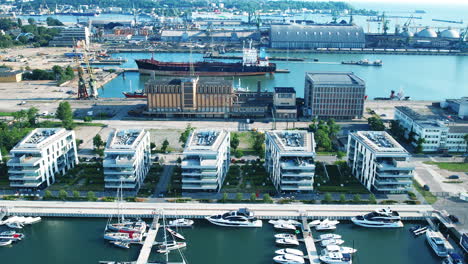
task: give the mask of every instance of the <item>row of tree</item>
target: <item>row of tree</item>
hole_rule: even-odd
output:
[[[47,70],[35,69],[34,70],[23,73],[23,79],[30,80],[55,80],[57,81],[57,85],[59,85],[67,81],[72,80],[75,76],[73,69],[71,66],[66,66],[68,67],[63,68],[57,65],[54,65],[51,70]]]
[[[0,19],[0,29],[7,33],[5,34],[0,34],[0,48],[8,48],[17,45],[33,44],[36,47],[43,46],[47,46],[50,40],[55,36],[60,33],[60,28],[50,28],[36,25],[35,20],[30,18],[27,25],[23,25],[21,19],[18,19],[16,22],[9,19]],[[13,29],[20,29],[21,33],[18,37],[9,31]],[[61,22],[55,19],[50,19],[49,22],[54,25],[56,25]]]

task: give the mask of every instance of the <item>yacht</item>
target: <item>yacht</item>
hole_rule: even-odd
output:
[[[335,220],[330,220],[327,218],[322,221],[323,220],[315,220],[309,223],[309,226],[312,227],[318,226],[321,225],[336,225],[340,223],[339,221]]]
[[[274,257],[273,259],[276,263],[295,264],[301,264],[305,263],[304,258],[302,257],[290,254],[285,254],[283,255],[279,255]]]
[[[287,238],[283,239],[276,239],[276,244],[281,245],[286,245],[297,246],[299,245],[299,241],[296,239],[290,239]]]
[[[262,227],[262,221],[255,218],[253,213],[246,208],[242,208],[237,211],[231,211],[223,214],[217,215],[213,215],[206,218],[208,221],[216,225],[222,226],[233,227]]]
[[[281,234],[275,234],[274,237],[278,239],[297,239],[297,236],[293,234],[279,233]]]
[[[296,226],[295,226],[291,224],[283,223],[278,224],[274,225],[274,228],[277,229],[281,230],[294,231],[296,230]]]
[[[25,235],[21,233],[17,233],[16,231],[7,231],[0,233],[0,239],[5,239],[9,240],[16,241],[22,240],[25,236]]]
[[[323,255],[325,255],[330,252],[338,252],[344,254],[352,254],[357,252],[357,250],[353,248],[349,247],[342,247],[338,245],[327,245],[325,249],[322,251]]]
[[[11,245],[13,241],[8,239],[0,239],[0,246],[6,246]]]
[[[379,209],[365,215],[362,215],[351,218],[351,220],[354,224],[365,227],[378,228],[397,228],[404,227],[400,216],[397,211],[393,211],[389,208],[383,209]]]
[[[317,231],[334,230],[336,229],[336,225],[335,225],[328,223],[322,223],[320,224],[315,226],[315,228]]]
[[[279,219],[277,220],[269,220],[268,222],[273,225],[284,224],[288,224],[296,226],[300,226],[301,224],[300,222],[292,219],[284,220],[286,219]]]
[[[186,243],[184,242],[178,242],[172,241],[170,242],[166,242],[159,245],[158,253],[167,253],[173,250],[184,248],[186,247]]]
[[[130,244],[129,242],[117,241],[110,241],[110,243],[117,247],[124,248],[124,249],[128,249],[130,248]]]
[[[141,233],[132,233],[112,232],[106,232],[104,235],[104,239],[112,241],[131,242],[135,243],[140,242],[143,240],[143,234]]]
[[[331,239],[341,239],[342,237],[341,235],[329,233],[327,234],[323,234],[319,236],[316,240],[317,241],[319,241]]]
[[[339,239],[326,239],[328,240],[323,240],[320,242],[321,246],[325,247],[329,245],[341,245],[346,241]]]
[[[320,256],[319,259],[323,262],[329,264],[350,264],[352,263],[352,259],[351,254],[345,254],[338,252],[326,252],[326,254]]]
[[[141,220],[133,221],[123,219],[123,221],[120,221],[116,223],[111,223],[107,225],[107,229],[111,231],[122,232],[146,232],[147,223]]]
[[[453,252],[454,253],[449,253],[449,254],[442,262],[442,264],[463,264],[463,258],[462,256],[458,254]]]
[[[425,234],[426,234],[426,239],[429,244],[436,254],[437,256],[442,257],[447,257],[448,255],[447,243],[448,243],[441,233],[437,231],[431,230],[427,230]]]
[[[192,226],[194,223],[194,221],[189,219],[181,218],[182,219],[177,219],[169,221],[168,224],[169,227],[192,227]]]
[[[280,249],[275,251],[276,254],[281,255],[289,254],[291,255],[302,256],[300,257],[304,256],[304,255],[303,251],[291,248],[283,248],[285,249]]]
[[[17,229],[21,229],[23,228],[23,224],[22,224],[19,222],[9,222],[5,224],[10,228]]]
[[[181,240],[185,240],[185,237],[179,233],[173,230],[168,227],[166,227],[166,229],[173,237]]]

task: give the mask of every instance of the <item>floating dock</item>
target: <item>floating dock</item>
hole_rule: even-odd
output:
[[[153,219],[153,221],[148,231],[143,245],[140,251],[139,256],[136,262],[134,263],[139,264],[147,264],[151,252],[152,246],[153,246],[156,239],[157,233],[160,226],[159,221],[159,215],[155,215]]]
[[[302,218],[302,229],[304,241],[307,252],[308,259],[311,264],[317,264],[321,263],[319,257],[315,244],[314,240],[313,235],[307,221],[307,215],[304,214],[301,218]]]

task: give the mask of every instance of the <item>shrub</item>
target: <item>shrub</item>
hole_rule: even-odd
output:
[[[377,202],[376,198],[374,194],[370,194],[369,199],[369,203],[372,204],[377,204]]]
[[[380,202],[380,204],[384,204],[389,205],[398,203],[398,201],[392,200],[384,200]]]
[[[47,189],[44,193],[43,199],[46,200],[52,199],[53,197],[52,193],[48,190]]]
[[[403,202],[409,205],[417,205],[421,204],[421,202],[416,200],[417,201],[413,200],[406,200]]]
[[[413,192],[410,191],[407,193],[410,199],[413,200],[417,200],[416,194]]]
[[[341,194],[340,196],[339,203],[343,204],[346,203],[346,198],[345,194]]]
[[[238,202],[242,202],[243,198],[243,194],[241,193],[237,193],[236,196],[236,201]]]
[[[329,193],[325,193],[324,198],[322,202],[323,203],[331,203],[332,201],[332,195]]]
[[[13,195],[9,195],[7,196],[3,196],[3,200],[15,200],[19,197],[17,197]]]
[[[250,196],[250,200],[251,202],[255,202],[257,198],[256,194],[254,193],[253,192]]]
[[[68,198],[68,192],[64,190],[60,190],[58,196],[59,199],[64,201],[65,200]]]
[[[222,203],[226,203],[228,199],[228,194],[227,193],[223,193],[223,196],[221,200]]]
[[[114,202],[115,201],[115,197],[103,197],[102,196],[101,201],[106,202]]]
[[[127,197],[124,199],[128,202],[136,202],[136,197]]]
[[[360,203],[361,202],[361,198],[359,194],[355,194],[353,197],[353,202],[356,203]]]
[[[96,201],[97,199],[95,193],[91,191],[90,190],[87,194],[87,200],[90,201]]]
[[[75,190],[74,192],[73,190],[73,198],[80,198],[80,193],[79,192]]]
[[[273,200],[269,194],[264,194],[263,197],[263,202],[266,203],[273,203]]]

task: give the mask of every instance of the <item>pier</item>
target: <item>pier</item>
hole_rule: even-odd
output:
[[[308,215],[304,214],[301,216],[302,220],[302,227],[303,237],[305,245],[307,252],[308,259],[311,264],[320,263],[320,261],[319,256],[317,251],[312,233],[307,221],[307,216]]]
[[[157,235],[158,230],[160,226],[159,221],[159,214],[158,214],[153,217],[153,221],[148,231],[143,245],[139,254],[139,256],[136,262],[134,263],[139,264],[147,264],[148,262],[149,257]]]

